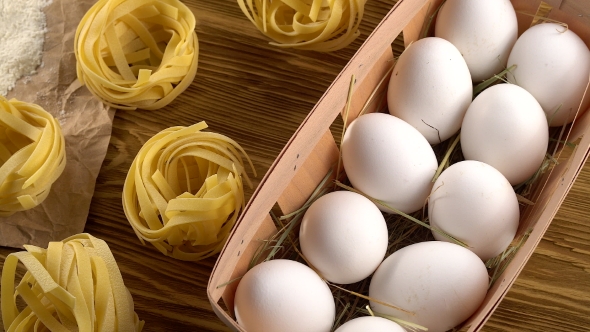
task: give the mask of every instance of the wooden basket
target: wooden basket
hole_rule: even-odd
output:
[[[357,117],[362,107],[392,65],[393,56],[391,44],[402,31],[406,45],[418,39],[425,22],[440,4],[441,0],[399,0],[341,72],[300,126],[277,158],[253,195],[232,233],[213,270],[207,289],[208,296],[214,310],[221,320],[234,331],[244,331],[233,318],[233,301],[238,282],[227,283],[244,275],[253,256],[263,241],[275,234],[277,230],[269,214],[276,202],[286,215],[300,208],[336,162],[340,153],[330,130],[331,125],[344,109],[351,77],[357,77],[347,124]],[[469,331],[479,331],[510,288],[541,239],[585,162],[590,145],[590,111],[586,113],[567,128],[564,139],[577,143],[576,148],[562,148],[558,152],[561,162],[541,179],[532,193],[533,206],[528,207],[522,212],[517,238],[529,229],[530,234],[505,270],[489,291],[482,305],[463,325]],[[530,26],[534,17],[524,13],[535,14],[542,0],[511,0],[519,18],[519,35]],[[553,8],[548,17],[565,23],[590,46],[590,28],[571,15]],[[386,91],[388,84],[383,84],[379,91]],[[369,111],[375,111],[377,101]]]

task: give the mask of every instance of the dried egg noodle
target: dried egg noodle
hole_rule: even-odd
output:
[[[50,242],[47,249],[25,245],[26,251],[13,253],[6,258],[2,272],[1,289],[1,298],[2,318],[6,332],[44,331],[63,332],[75,331],[84,332],[118,332],[141,331],[145,322],[139,320],[134,310],[133,300],[124,283],[116,262],[106,242],[87,234],[79,234],[70,237],[61,242]],[[28,270],[15,288],[15,280],[16,270],[19,260]],[[27,306],[20,312],[15,301],[19,295]]]
[[[124,185],[123,194],[123,208],[130,223],[141,242],[148,241],[164,254],[181,260],[194,261],[206,258],[219,252],[222,248],[244,204],[242,177],[251,185],[245,170],[241,154],[245,156],[254,172],[254,167],[243,149],[233,140],[220,134],[201,131],[208,127],[204,121],[189,127],[174,127],[166,129],[152,137],[139,151],[131,166]]]
[[[0,95],[0,217],[7,217],[18,211],[28,210],[42,203],[48,195],[52,185],[62,173],[66,165],[65,150],[65,143],[61,128],[57,120],[38,105],[19,101],[15,99],[8,100]]]
[[[77,75],[79,80],[88,87],[91,92],[106,104],[115,108],[130,110],[138,108],[150,110],[161,108],[167,105],[190,85],[196,74],[199,50],[197,36],[195,32],[195,18],[192,12],[178,0],[99,0],[83,17],[77,29],[75,39],[75,54],[77,61]]]
[[[244,13],[257,28],[264,34],[275,41],[270,43],[277,46],[325,52],[335,51],[345,47],[360,35],[358,29],[364,13],[365,0],[238,0],[239,5]]]

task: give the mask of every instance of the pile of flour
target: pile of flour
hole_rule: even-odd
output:
[[[52,0],[0,0],[0,95],[4,96],[14,87],[17,80],[23,76],[35,74],[37,67],[41,64],[46,28],[46,21],[45,14],[41,11],[44,7],[50,4]]]

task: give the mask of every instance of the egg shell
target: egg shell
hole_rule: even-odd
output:
[[[519,86],[511,84],[498,84],[487,89],[477,96],[468,109],[462,124],[461,139],[461,146],[465,159],[481,161],[492,166],[502,173],[512,185],[522,183],[533,175],[541,165],[547,150],[549,135],[546,117],[541,107],[532,95]]]
[[[543,23],[531,27],[520,36],[510,54],[508,61],[508,66],[517,65],[515,69],[507,75],[508,81],[522,87],[531,93],[538,101],[547,115],[551,126],[561,126],[573,121],[580,105],[590,74],[590,52],[584,41],[572,31],[558,24],[552,23]],[[590,99],[586,98],[582,106],[582,111],[588,107]]]
[[[418,40],[403,52],[396,64],[391,76],[388,88],[388,107],[391,114],[409,123],[425,136],[430,144],[437,144],[447,139],[456,133],[460,128],[463,117],[472,99],[473,88],[469,71],[465,62],[457,48],[447,41],[440,38],[431,37]]]
[[[488,275],[484,264],[479,257],[469,250],[458,245],[446,242],[433,241],[417,243],[400,249],[384,260],[372,278],[369,291],[369,297],[396,306],[414,313],[409,314],[375,302],[371,301],[371,306],[374,311],[402,319],[428,328],[428,332],[444,332],[456,326],[464,321],[474,313],[484,300],[488,286]]]
[[[322,196],[311,205],[304,215],[301,225],[299,238],[302,251],[308,262],[328,281],[340,284],[348,284],[360,281],[372,274],[384,258],[388,244],[388,232],[384,217],[375,204],[363,196],[353,192],[345,191],[336,191]]]
[[[432,187],[432,178],[438,166],[435,154],[425,138],[413,127],[399,118],[384,113],[372,113],[361,116],[351,123],[346,131],[341,145],[342,153],[342,161],[349,180],[355,188],[376,199],[383,201],[390,206],[405,213],[413,213],[422,207]],[[384,208],[380,207],[383,211],[392,212]]]
[[[507,60],[511,50],[517,39],[518,31],[517,18],[514,8],[509,0],[480,1],[466,0],[447,0],[438,13],[435,26],[435,36],[448,40],[460,51],[464,58],[471,74],[471,79],[476,83],[483,81],[502,71],[506,66]]]
[[[313,270],[299,262],[278,259],[261,263],[247,272],[241,280],[236,291],[234,308],[238,324],[248,332],[330,332],[335,316],[335,304],[329,287]]]
[[[384,318],[378,317],[367,316],[363,317],[356,318],[347,322],[338,328],[335,332],[406,332],[406,330],[398,324],[390,320]]]
[[[519,224],[519,204],[515,193],[511,185],[501,173],[492,167],[482,162],[469,160],[460,162],[452,165],[441,174],[435,183],[429,199],[428,208],[431,226],[438,228],[467,244],[473,252],[485,261],[496,256],[505,250],[514,238]],[[452,241],[447,237],[433,230],[434,238],[441,241]]]

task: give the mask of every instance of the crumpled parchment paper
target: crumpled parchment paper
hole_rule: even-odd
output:
[[[7,97],[38,104],[58,119],[65,137],[67,162],[64,172],[52,187],[49,196],[42,204],[31,210],[16,213],[8,218],[0,218],[0,245],[20,248],[26,243],[44,247],[51,241],[60,241],[69,236],[83,231],[87,218],[98,174],[106,153],[111,134],[114,111],[105,106],[93,96],[85,87],[81,87],[76,77],[76,64],[73,47],[76,28],[86,11],[94,4],[95,0],[54,0],[44,10],[47,20],[47,30],[44,47],[43,62],[37,74],[22,78]]]

